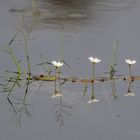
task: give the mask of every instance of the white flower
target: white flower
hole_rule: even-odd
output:
[[[63,95],[59,93],[55,93],[50,97],[54,98],[57,97],[61,97]]]
[[[90,104],[96,102],[98,102],[101,101],[95,98],[93,99],[91,99],[86,103]]]
[[[126,59],[125,58],[125,62],[130,65],[132,65],[136,63],[136,60]]]
[[[97,58],[93,58],[92,56],[88,58],[92,63],[99,63],[101,60]]]
[[[56,67],[61,67],[65,64],[59,61],[58,62],[56,61],[52,61],[52,64]]]
[[[134,96],[136,95],[132,92],[129,92],[124,95],[126,96]]]

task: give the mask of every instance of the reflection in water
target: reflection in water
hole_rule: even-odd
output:
[[[68,117],[66,116],[70,117],[71,116],[71,112],[70,114],[69,109],[72,109],[72,106],[66,105],[63,103],[63,97],[61,96],[62,97],[58,97],[60,98],[59,103],[55,104],[54,107],[56,107],[55,116],[56,116],[56,120],[61,128],[62,127],[64,126],[64,121],[65,117]]]
[[[87,0],[76,0],[78,1],[72,0],[41,0],[39,3],[37,0],[37,4],[36,9],[39,12],[35,12],[35,15],[40,15],[38,16],[37,16],[36,20],[39,20],[40,23],[45,23],[44,25],[48,26],[51,28],[52,25],[53,29],[55,24],[55,27],[59,27],[66,26],[70,28],[74,28],[72,26],[76,25],[80,26],[85,24],[90,23],[89,21],[92,17],[94,13],[93,8],[92,10],[92,6],[94,2],[95,1]]]
[[[30,20],[34,20],[41,24],[40,26],[46,27],[49,28],[62,28],[63,25],[66,28],[75,29],[75,27],[79,28],[81,27],[90,25],[96,22],[100,16],[100,15],[106,11],[110,11],[110,12],[118,10],[117,11],[123,10],[130,9],[133,4],[131,0],[85,0],[38,0],[32,0],[35,2],[33,3],[32,4],[31,17],[27,18]],[[13,9],[11,11],[18,11]],[[19,10],[22,11],[28,11],[26,10]],[[29,12],[27,12],[28,14],[29,16]]]
[[[14,111],[12,111],[13,114],[11,118],[14,122],[15,121],[17,126],[21,127],[21,124],[24,117],[26,118],[27,117],[29,119],[33,117],[30,111],[30,108],[34,105],[26,103],[25,104],[24,100],[16,97],[12,97],[14,98],[14,101],[12,103],[15,108],[16,112]]]
[[[31,113],[31,110],[34,105],[30,103],[30,100],[28,100],[28,102],[29,103],[25,103],[23,99],[15,97],[14,95],[13,97],[13,101],[12,103],[16,111],[16,112],[12,110],[10,110],[12,113],[11,121],[12,120],[15,122],[18,127],[21,127],[21,125],[24,119],[25,120],[26,120],[34,117],[33,116]],[[55,110],[56,121],[60,127],[63,127],[64,126],[64,122],[65,118],[70,117],[71,115],[70,111],[72,108],[72,106],[64,104],[63,97],[61,96],[62,97],[57,97],[58,101],[59,102],[55,104],[52,106],[56,109]],[[25,101],[27,102],[27,100]]]

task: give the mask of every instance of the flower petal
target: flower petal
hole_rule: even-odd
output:
[[[136,63],[136,60],[126,59],[125,58],[125,62],[130,65],[132,65]]]
[[[87,58],[93,63],[99,63],[101,60],[97,58],[93,58],[92,56]]]
[[[52,61],[52,64],[56,67],[61,67],[65,64],[59,61],[58,62],[56,61]]]

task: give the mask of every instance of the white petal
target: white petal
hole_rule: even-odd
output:
[[[92,56],[88,58],[92,63],[93,61],[94,60]]]
[[[57,67],[62,67],[64,63],[60,62],[58,62],[57,65]]]
[[[99,63],[101,60],[97,58],[95,58],[94,61],[94,63]]]
[[[135,64],[136,62],[136,60],[134,60],[133,59],[132,64]]]
[[[57,64],[57,62],[56,61],[52,61],[52,63],[55,67]]]
[[[92,56],[88,58],[92,63],[99,63],[101,60],[97,58],[93,58]]]
[[[132,65],[136,63],[136,60],[126,59],[125,58],[125,62],[130,65]]]
[[[52,61],[52,64],[56,67],[62,67],[64,63],[57,61],[59,62],[55,61]]]

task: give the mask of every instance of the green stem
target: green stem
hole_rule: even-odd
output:
[[[60,75],[61,71],[59,67],[57,72],[58,72],[59,85],[59,91],[61,95],[61,88]]]
[[[54,93],[57,94],[56,83],[57,71],[57,67],[55,67],[55,75],[54,88],[55,88],[54,91],[55,89]]]
[[[131,87],[133,80],[130,80],[128,88],[128,93],[131,92]],[[133,79],[132,73],[131,70],[131,65],[129,63],[129,72],[132,79]]]
[[[130,81],[129,84],[128,89],[128,93],[132,91],[131,90],[132,81]]]
[[[131,78],[133,77],[132,74],[131,69],[131,65],[129,63],[129,71]]]
[[[115,82],[113,78],[111,81],[112,93],[114,98],[117,99],[116,90]]]
[[[92,65],[92,81],[93,79],[92,84],[92,88],[91,86],[92,90],[92,95],[91,99],[94,99],[95,98],[94,93],[94,62]]]

